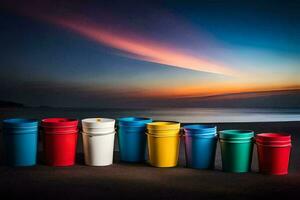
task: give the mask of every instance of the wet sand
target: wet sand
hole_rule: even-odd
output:
[[[83,164],[83,157],[81,143],[79,139],[77,159],[77,164],[72,167],[48,167],[39,162],[38,166],[22,168],[14,168],[3,165],[3,151],[1,151],[0,182],[0,195],[1,199],[15,199],[17,198],[36,199],[143,199],[147,198],[166,199],[238,199],[271,198],[275,197],[288,199],[292,198],[296,199],[300,199],[300,122],[269,122],[267,123],[227,123],[217,124],[219,130],[226,129],[253,129],[256,133],[263,132],[287,132],[292,134],[293,140],[293,146],[291,156],[289,175],[283,176],[275,176],[263,175],[258,173],[256,148],[254,148],[252,168],[252,172],[239,174],[229,173],[225,173],[221,171],[221,161],[219,145],[218,145],[215,170],[198,170],[185,168],[184,146],[181,144],[179,164],[177,168],[155,168],[145,164],[137,164],[121,163],[118,158],[118,151],[115,152],[114,163],[112,166],[102,167],[88,167]]]

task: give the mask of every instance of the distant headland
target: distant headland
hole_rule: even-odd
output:
[[[6,101],[0,100],[0,108],[4,108],[8,107],[6,108],[19,107],[17,108],[21,107],[24,107],[24,104],[10,101]]]

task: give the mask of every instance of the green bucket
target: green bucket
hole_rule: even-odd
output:
[[[248,172],[251,170],[252,155],[253,149],[253,139],[254,133],[253,131],[239,130],[227,130],[223,131],[219,132],[221,151],[222,161],[222,167],[223,171],[228,172],[233,172],[237,173]]]
[[[237,139],[253,138],[254,136],[254,132],[251,130],[222,130],[224,131],[219,131],[219,137],[222,139],[235,139],[239,140]]]

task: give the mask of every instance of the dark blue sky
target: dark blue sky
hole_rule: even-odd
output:
[[[20,102],[31,105],[76,106],[125,107],[138,101],[146,101],[151,103],[151,99],[182,98],[232,93],[293,89],[300,88],[300,36],[300,1],[154,1],[42,1],[5,1],[1,3],[0,21],[1,25],[0,40],[1,45],[0,64],[1,68],[0,81],[0,99]]]

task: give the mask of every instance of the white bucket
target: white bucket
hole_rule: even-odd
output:
[[[110,133],[106,134],[97,134],[99,135],[93,134],[89,134],[82,132],[83,142],[83,146],[85,163],[86,165],[95,166],[105,166],[110,165],[113,163],[113,159],[114,145],[115,132]]]
[[[114,119],[106,118],[86,118],[88,119],[83,119],[82,122],[82,127],[89,128],[114,128],[115,126],[115,121]]]
[[[83,131],[84,132],[88,134],[105,134],[115,132],[115,128],[114,127],[104,128],[92,128],[82,127]]]

